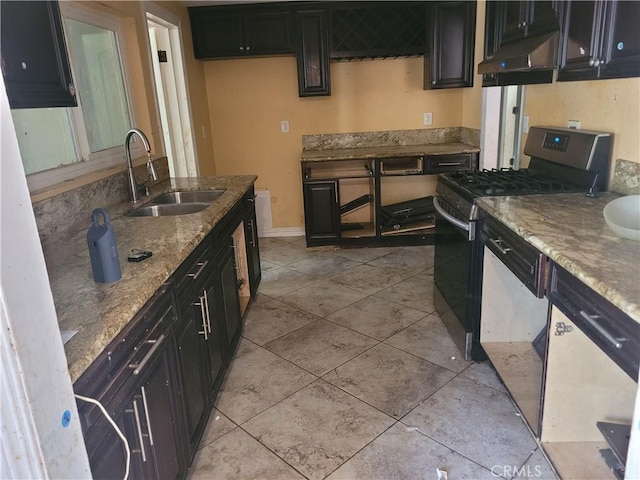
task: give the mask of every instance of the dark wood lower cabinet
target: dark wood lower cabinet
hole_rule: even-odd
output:
[[[131,453],[129,479],[184,478],[198,446],[227,367],[237,345],[242,329],[235,259],[231,234],[245,218],[250,220],[249,228],[256,230],[254,203],[246,200],[254,194],[252,189],[246,196],[201,243],[170,279],[149,301],[78,380],[74,385],[75,393],[100,400],[127,439]],[[95,405],[78,400],[78,407],[93,477],[97,479],[123,479],[126,468],[126,451],[122,441]],[[246,256],[253,264],[253,278],[260,278],[259,253],[257,249],[257,237],[248,236]]]
[[[336,240],[340,238],[340,224],[339,201],[338,197],[339,185],[338,180],[331,180],[327,181],[307,181],[303,185],[306,236],[308,240]]]

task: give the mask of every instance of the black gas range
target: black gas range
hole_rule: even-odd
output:
[[[437,213],[436,223],[438,231],[451,233],[437,236],[435,246],[434,287],[434,302],[436,310],[445,323],[465,358],[479,360],[485,357],[479,342],[482,266],[482,244],[476,237],[478,210],[475,202],[478,197],[582,192],[589,196],[597,196],[598,192],[606,190],[611,154],[612,136],[608,133],[550,127],[531,127],[524,150],[524,154],[531,157],[528,169],[465,170],[439,176],[434,203]]]

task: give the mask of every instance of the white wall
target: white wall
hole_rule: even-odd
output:
[[[2,159],[0,174],[0,326],[0,365],[1,449],[0,478],[87,478],[91,475],[56,315],[44,259],[5,89],[4,83],[0,81],[0,118],[1,132],[0,155]],[[63,416],[68,411],[71,422],[63,426]]]

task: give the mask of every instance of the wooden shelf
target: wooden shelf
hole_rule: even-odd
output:
[[[603,442],[554,442],[541,444],[547,455],[553,464],[559,475],[564,480],[604,480],[609,479],[616,480],[615,476],[609,468],[600,454],[599,450],[610,448],[604,440]]]
[[[525,419],[533,431],[538,432],[538,420],[540,405],[543,369],[543,365],[531,342],[483,342],[482,346]]]

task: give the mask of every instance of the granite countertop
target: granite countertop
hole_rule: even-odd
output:
[[[301,161],[306,162],[314,162],[344,160],[403,157],[429,155],[444,155],[455,154],[476,153],[481,152],[479,148],[468,144],[457,142],[452,143],[405,145],[390,145],[378,146],[351,148],[334,148],[303,150],[301,156]]]
[[[74,383],[86,369],[163,284],[209,232],[242,197],[255,181],[257,176],[230,176],[226,177],[170,179],[153,186],[149,200],[160,193],[181,189],[226,189],[225,193],[204,211],[188,215],[160,217],[123,217],[131,208],[129,201],[109,208],[116,239],[122,274],[121,280],[111,284],[94,283],[85,233],[91,224],[54,235],[42,243],[59,324],[61,331],[78,330],[77,334],[64,345],[71,379]],[[133,248],[153,251],[153,257],[138,263],[127,263],[127,255]]]
[[[619,236],[609,229],[601,212],[606,204],[620,195],[605,193],[599,198],[589,198],[582,194],[571,194],[534,195],[479,198],[478,206],[502,222],[554,261],[636,321],[640,323],[640,243]]]

